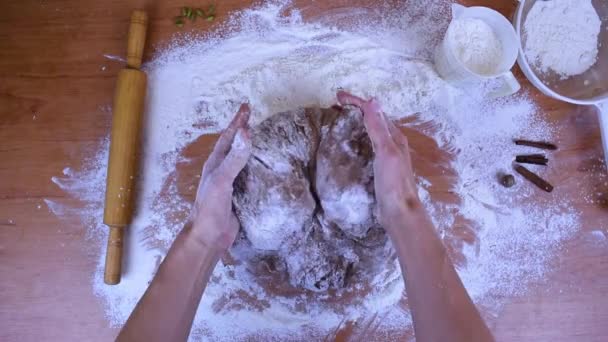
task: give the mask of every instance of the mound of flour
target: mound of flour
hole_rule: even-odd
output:
[[[395,119],[409,118],[408,127],[427,137],[424,146],[418,146],[413,157],[435,176],[418,178],[419,192],[444,241],[460,264],[458,271],[474,301],[491,316],[512,296],[524,293],[529,283],[543,280],[560,245],[577,231],[580,219],[569,198],[560,198],[559,190],[543,197],[542,203],[533,203],[536,189],[523,181],[506,190],[496,182],[495,173],[511,170],[511,155],[534,152],[511,144],[513,136],[552,140],[552,128],[538,116],[534,102],[524,94],[496,100],[486,100],[487,85],[472,85],[462,90],[449,88],[436,75],[429,61],[448,24],[450,0],[410,1],[401,7],[385,6],[350,9],[304,20],[301,13],[288,2],[273,2],[234,14],[219,32],[206,36],[182,37],[164,48],[145,68],[149,75],[144,150],[137,214],[124,247],[126,255],[122,283],[107,287],[103,282],[103,266],[108,228],[103,225],[103,199],[108,151],[108,138],[82,149],[84,163],[70,166],[51,180],[73,200],[45,199],[46,204],[59,218],[81,217],[90,238],[89,243],[98,250],[99,264],[92,277],[92,290],[99,298],[111,326],[121,327],[148,285],[188,213],[191,204],[179,194],[176,170],[189,161],[183,150],[201,135],[223,130],[242,101],[249,101],[254,111],[252,119],[261,122],[270,114],[302,107],[329,107],[335,103],[335,91],[341,87],[363,96],[377,96],[388,115]],[[246,263],[217,265],[198,309],[191,337],[200,340],[226,341],[259,339],[302,340],[329,337],[347,322],[355,321],[355,326],[372,326],[385,341],[412,322],[404,301],[404,286],[400,273],[385,268],[336,306],[331,294],[292,294],[289,290],[271,295],[246,269]],[[285,284],[288,280],[272,278],[271,271],[281,267],[269,257],[258,272],[273,285]],[[444,178],[453,180],[453,192],[459,201],[446,201],[434,188]],[[428,161],[426,152],[434,146],[451,154],[447,159]],[[233,253],[249,253],[237,244]],[[102,110],[110,120],[111,112],[103,105]]]
[[[601,28],[601,21],[593,5],[591,0],[549,0],[547,1],[536,1],[527,16],[524,24],[525,44],[525,51],[527,58],[543,72],[552,71],[563,77],[575,76],[583,73],[596,63],[598,55],[598,39]]]

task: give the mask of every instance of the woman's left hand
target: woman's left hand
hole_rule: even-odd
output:
[[[224,253],[233,243],[239,230],[239,222],[232,209],[233,182],[247,162],[251,154],[251,140],[249,135],[248,122],[250,111],[248,104],[243,104],[228,127],[221,135],[203,168],[201,179],[190,218],[193,232],[198,239],[208,247],[214,249],[220,254]]]

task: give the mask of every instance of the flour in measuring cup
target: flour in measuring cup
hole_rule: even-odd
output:
[[[494,74],[498,68],[500,63],[503,51],[501,42],[490,26],[482,20],[473,18],[457,19],[452,23],[448,32],[448,43],[458,60],[466,66],[470,70],[476,73],[486,75]]]
[[[591,0],[550,0],[548,1],[536,1],[524,22],[525,46],[525,53],[531,64],[535,65],[544,73],[551,70],[564,78],[581,74],[588,70],[596,62],[598,55],[598,37],[601,30],[601,21],[593,5]]]

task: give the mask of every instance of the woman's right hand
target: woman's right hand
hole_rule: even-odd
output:
[[[417,192],[407,138],[403,134],[386,116],[382,111],[380,105],[376,99],[365,100],[341,90],[337,95],[339,103],[343,105],[352,105],[360,108],[364,116],[364,124],[371,140],[375,156],[373,164],[375,193],[379,212],[379,222],[390,234],[403,225],[401,221],[410,213],[422,208]]]
[[[374,98],[367,101],[344,92],[338,92],[338,100],[343,105],[355,105],[363,111],[364,123],[373,146],[375,157],[373,164],[375,193],[379,211],[379,222],[389,234],[398,257],[403,274],[408,280],[405,284],[408,296],[408,302],[411,306],[416,338],[422,341],[494,341],[493,337],[466,291],[434,226],[417,196],[417,188],[415,184],[407,139],[382,112],[379,104]]]

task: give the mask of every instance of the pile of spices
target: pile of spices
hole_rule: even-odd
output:
[[[541,189],[547,192],[551,192],[555,188],[549,183],[536,174],[521,165],[514,165],[515,171]],[[530,154],[526,155],[517,155],[515,159],[517,163],[547,166],[548,162],[548,158],[543,154]],[[557,150],[557,146],[554,144],[546,142],[531,141],[518,139],[513,141],[516,145],[532,147],[549,150]],[[501,184],[506,187],[511,187],[514,183],[514,179],[512,175],[506,175],[501,178]]]

